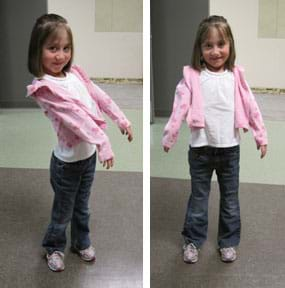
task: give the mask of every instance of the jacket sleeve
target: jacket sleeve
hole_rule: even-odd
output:
[[[248,112],[249,120],[249,124],[252,130],[252,132],[258,148],[262,145],[267,145],[268,143],[267,133],[262,116],[262,115],[259,108],[254,96],[247,82],[243,79],[242,78],[242,83],[249,92],[250,97],[249,102]]]
[[[106,94],[103,90],[96,85],[90,80],[91,88],[93,93],[91,95],[97,103],[102,111],[103,111],[119,126],[117,127],[124,129],[130,126],[131,124],[125,115],[120,109],[116,103],[112,100],[110,96]]]
[[[173,106],[171,115],[168,122],[165,127],[163,133],[162,146],[170,148],[175,144],[177,140],[180,128],[184,119],[185,119],[190,106],[190,97],[191,93],[184,79],[184,77],[178,84],[176,88]]]
[[[61,100],[55,95],[46,87],[40,87],[33,95],[33,97],[39,105],[46,111],[45,113],[50,119],[56,123],[63,125],[74,133],[78,137],[82,140],[97,146],[99,159],[101,162],[110,159],[114,157],[108,137],[104,132],[86,112],[78,106],[70,102]],[[59,139],[62,135],[58,135]]]

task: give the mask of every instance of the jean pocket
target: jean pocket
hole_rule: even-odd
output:
[[[54,161],[54,165],[56,168],[57,169],[63,170],[67,163],[59,159],[54,156],[53,163]]]
[[[203,154],[203,153],[202,149],[196,148],[191,148],[190,146],[189,150],[188,155],[189,164],[191,160],[197,160],[201,158]]]
[[[239,159],[240,157],[240,146],[238,146],[240,145],[236,146],[230,149],[229,150],[227,154],[228,157],[232,159]]]

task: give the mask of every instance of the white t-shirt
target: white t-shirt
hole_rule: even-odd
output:
[[[234,108],[234,95],[235,85],[233,73],[227,70],[223,72],[218,73],[210,71],[207,69],[203,69],[200,74],[200,83],[202,96],[204,100],[204,106],[205,128],[199,129],[194,128],[191,129],[190,144],[193,147],[209,146],[216,147],[230,147],[240,144],[240,139],[239,130],[234,127],[234,119],[235,115]]]
[[[74,74],[70,73],[66,73],[66,77],[54,77],[50,75],[46,75],[42,78],[51,81],[62,88],[68,91],[74,100],[75,99],[80,100],[85,106],[89,108],[92,113],[96,115],[97,111],[96,108],[96,104],[91,97],[87,89],[84,85]],[[81,160],[87,159],[95,153],[96,149],[96,145],[83,141],[74,147],[69,148],[61,146],[58,143],[54,149],[54,153],[56,157],[65,162],[75,162]]]

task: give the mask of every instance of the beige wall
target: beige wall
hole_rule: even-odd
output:
[[[142,60],[143,54],[142,31],[138,31],[142,26],[137,25],[137,31],[133,32],[109,32],[111,29],[107,30],[108,32],[96,32],[95,22],[95,15],[99,12],[95,10],[95,4],[96,0],[86,0],[82,1],[74,0],[48,0],[48,12],[60,14],[67,19],[73,31],[75,47],[75,62],[83,67],[91,77],[126,78],[142,78],[143,72],[143,65]],[[120,27],[124,27],[124,31],[128,31],[128,25],[134,25],[134,21],[128,23],[123,16],[119,18],[117,14],[113,16],[115,21],[123,21],[118,23]],[[129,9],[138,9],[137,5],[125,5]],[[125,14],[132,13],[126,7]],[[106,5],[110,5],[110,1],[106,1]],[[129,31],[134,31],[132,26]],[[137,10],[133,13],[139,14]],[[133,0],[142,2],[142,0]],[[120,13],[124,13],[121,9]],[[97,21],[97,25],[101,23]]]
[[[283,70],[285,66],[285,59],[284,55],[285,47],[285,38],[258,38],[260,28],[259,26],[259,0],[238,0],[210,0],[210,14],[222,15],[227,18],[231,26],[235,38],[237,54],[237,63],[245,67],[247,79],[251,87],[285,88],[285,79]],[[285,17],[285,11],[283,11],[283,17]]]

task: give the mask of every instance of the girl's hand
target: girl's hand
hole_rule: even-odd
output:
[[[133,139],[133,133],[130,125],[129,127],[128,127],[125,129],[121,128],[123,129],[120,129],[122,134],[125,135],[125,133],[128,137],[128,141],[131,142]]]
[[[163,146],[164,151],[165,151],[167,154],[170,148],[166,146]]]
[[[262,158],[260,159],[264,158],[267,152],[267,145],[262,145],[258,147],[258,151],[260,148],[261,154],[260,158]]]
[[[110,158],[112,159],[105,160],[103,163],[103,167],[107,166],[106,167],[106,169],[111,169],[109,168],[113,167],[114,163],[114,158]]]

